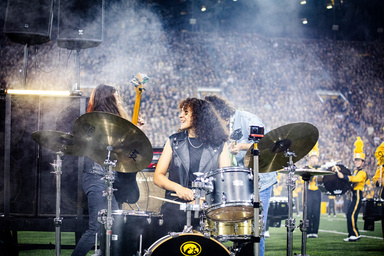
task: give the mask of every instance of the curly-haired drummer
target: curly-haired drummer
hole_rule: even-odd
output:
[[[180,202],[191,202],[194,198],[194,193],[192,190],[192,183],[196,178],[195,172],[205,173],[223,167],[230,166],[228,148],[223,146],[228,138],[228,134],[221,120],[217,115],[212,105],[207,101],[195,98],[187,98],[179,103],[180,132],[171,135],[167,141],[154,173],[154,183],[161,188],[166,190],[165,199],[174,200]],[[181,232],[186,224],[186,213],[180,210],[180,205],[166,202],[162,205],[161,212],[164,217],[164,236],[169,232]],[[199,226],[198,219],[192,219],[192,226]],[[166,175],[168,171],[169,176]]]

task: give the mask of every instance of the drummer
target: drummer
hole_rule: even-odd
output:
[[[341,172],[336,169],[337,174],[338,178],[348,181],[353,183],[352,200],[348,208],[347,213],[347,218],[348,238],[345,238],[344,241],[348,242],[360,240],[361,236],[357,227],[357,220],[359,211],[360,211],[363,193],[364,186],[367,178],[367,174],[363,168],[365,159],[365,155],[363,152],[363,142],[360,137],[358,137],[354,144],[355,148],[354,153],[354,160],[356,169],[352,175],[345,175]]]
[[[196,178],[195,172],[205,173],[222,167],[226,167],[230,166],[228,147],[223,147],[228,138],[228,133],[222,121],[216,114],[212,105],[207,101],[195,98],[186,98],[179,103],[179,109],[180,127],[179,132],[171,135],[167,141],[161,156],[157,164],[153,180],[155,184],[161,188],[166,190],[165,199],[172,200],[183,203],[187,202],[193,203],[194,198],[194,193],[192,190],[192,183]],[[164,223],[163,236],[170,232],[182,232],[187,222],[186,213],[180,210],[180,205],[167,202],[162,205],[161,212],[163,215]],[[199,219],[194,219],[192,214],[192,226],[196,229],[199,225]],[[166,175],[168,171],[169,176]]]
[[[308,238],[318,238],[318,233],[320,220],[321,206],[321,192],[316,184],[316,179],[314,175],[309,181],[308,196],[308,200],[307,213],[309,224],[307,235]],[[310,169],[314,169],[316,170],[320,168],[319,164],[319,156],[318,141],[314,147],[309,153],[309,164],[304,168]]]
[[[244,158],[247,150],[253,145],[252,141],[248,139],[250,131],[249,127],[252,125],[255,126],[263,126],[263,124],[259,117],[249,112],[236,110],[227,100],[216,95],[205,96],[205,100],[211,102],[219,113],[222,119],[229,122],[230,130],[233,131],[240,129],[242,134],[241,138],[234,143],[230,145],[230,153],[235,155],[236,163],[237,166],[244,166]],[[268,173],[259,173],[260,187],[260,200],[263,206],[263,210],[262,214],[265,225],[267,221],[269,202],[272,192],[272,188],[274,184],[277,184],[277,172],[272,172]],[[262,236],[260,243],[259,256],[264,255],[265,247],[265,240]]]
[[[85,165],[83,177],[83,189],[87,197],[88,202],[89,222],[89,226],[77,244],[71,256],[85,256],[91,249],[94,245],[95,241],[95,235],[100,232],[100,224],[98,221],[98,212],[103,209],[107,209],[107,197],[103,196],[103,191],[107,191],[107,186],[104,178],[108,172],[104,168],[87,157],[85,157]],[[96,87],[93,91],[90,98],[87,110],[87,113],[95,111],[108,112],[119,116],[128,120],[128,115],[123,106],[115,87],[109,85],[101,84]],[[124,193],[124,201],[131,203],[135,203],[139,197],[139,190],[136,181],[136,173],[130,173],[123,176],[124,182],[128,189],[126,190],[119,188],[119,193]],[[112,209],[117,211],[118,207],[115,195],[112,200]]]
[[[384,200],[383,184],[384,166],[384,141],[377,149],[375,153],[375,157],[376,157],[378,161],[377,164],[378,167],[375,174],[373,178],[373,184],[377,187],[379,187],[379,198],[383,200]],[[384,212],[381,220],[383,236],[383,242],[384,240]]]

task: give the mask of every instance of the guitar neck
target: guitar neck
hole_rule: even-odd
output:
[[[134,109],[133,113],[132,122],[134,125],[137,125],[138,121],[139,109],[140,109],[141,97],[141,92],[139,93],[137,93],[135,103]]]

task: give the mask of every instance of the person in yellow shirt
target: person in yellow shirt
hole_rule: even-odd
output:
[[[309,181],[308,194],[308,198],[307,213],[309,225],[307,232],[307,238],[318,238],[318,232],[320,220],[321,206],[321,192],[316,184],[316,179],[313,175]],[[318,142],[314,147],[309,153],[309,162],[305,169],[314,169],[316,170],[320,168],[319,163],[319,157]]]
[[[355,241],[360,240],[361,236],[357,227],[357,222],[358,214],[360,210],[362,203],[362,199],[364,186],[367,178],[367,174],[363,168],[365,160],[365,155],[363,152],[363,142],[359,136],[355,143],[354,157],[354,161],[356,168],[352,175],[344,175],[343,173],[336,169],[337,174],[338,178],[348,181],[353,183],[352,200],[349,206],[346,214],[347,218],[348,237],[343,240],[345,241]]]
[[[372,180],[373,182],[373,186],[375,186],[379,188],[379,199],[380,197],[383,201],[384,199],[383,185],[384,169],[384,141],[377,149],[375,153],[375,157],[376,157],[378,161],[377,166],[378,164],[378,167],[374,176]],[[384,240],[384,216],[383,214],[381,221],[383,237],[383,242]]]

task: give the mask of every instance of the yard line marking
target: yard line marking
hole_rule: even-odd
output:
[[[348,236],[348,233],[341,232],[328,230],[320,230],[318,231],[329,233],[339,234]],[[371,236],[361,235],[361,237],[368,238],[376,239],[380,239],[380,240],[384,238],[380,237],[375,237]]]

